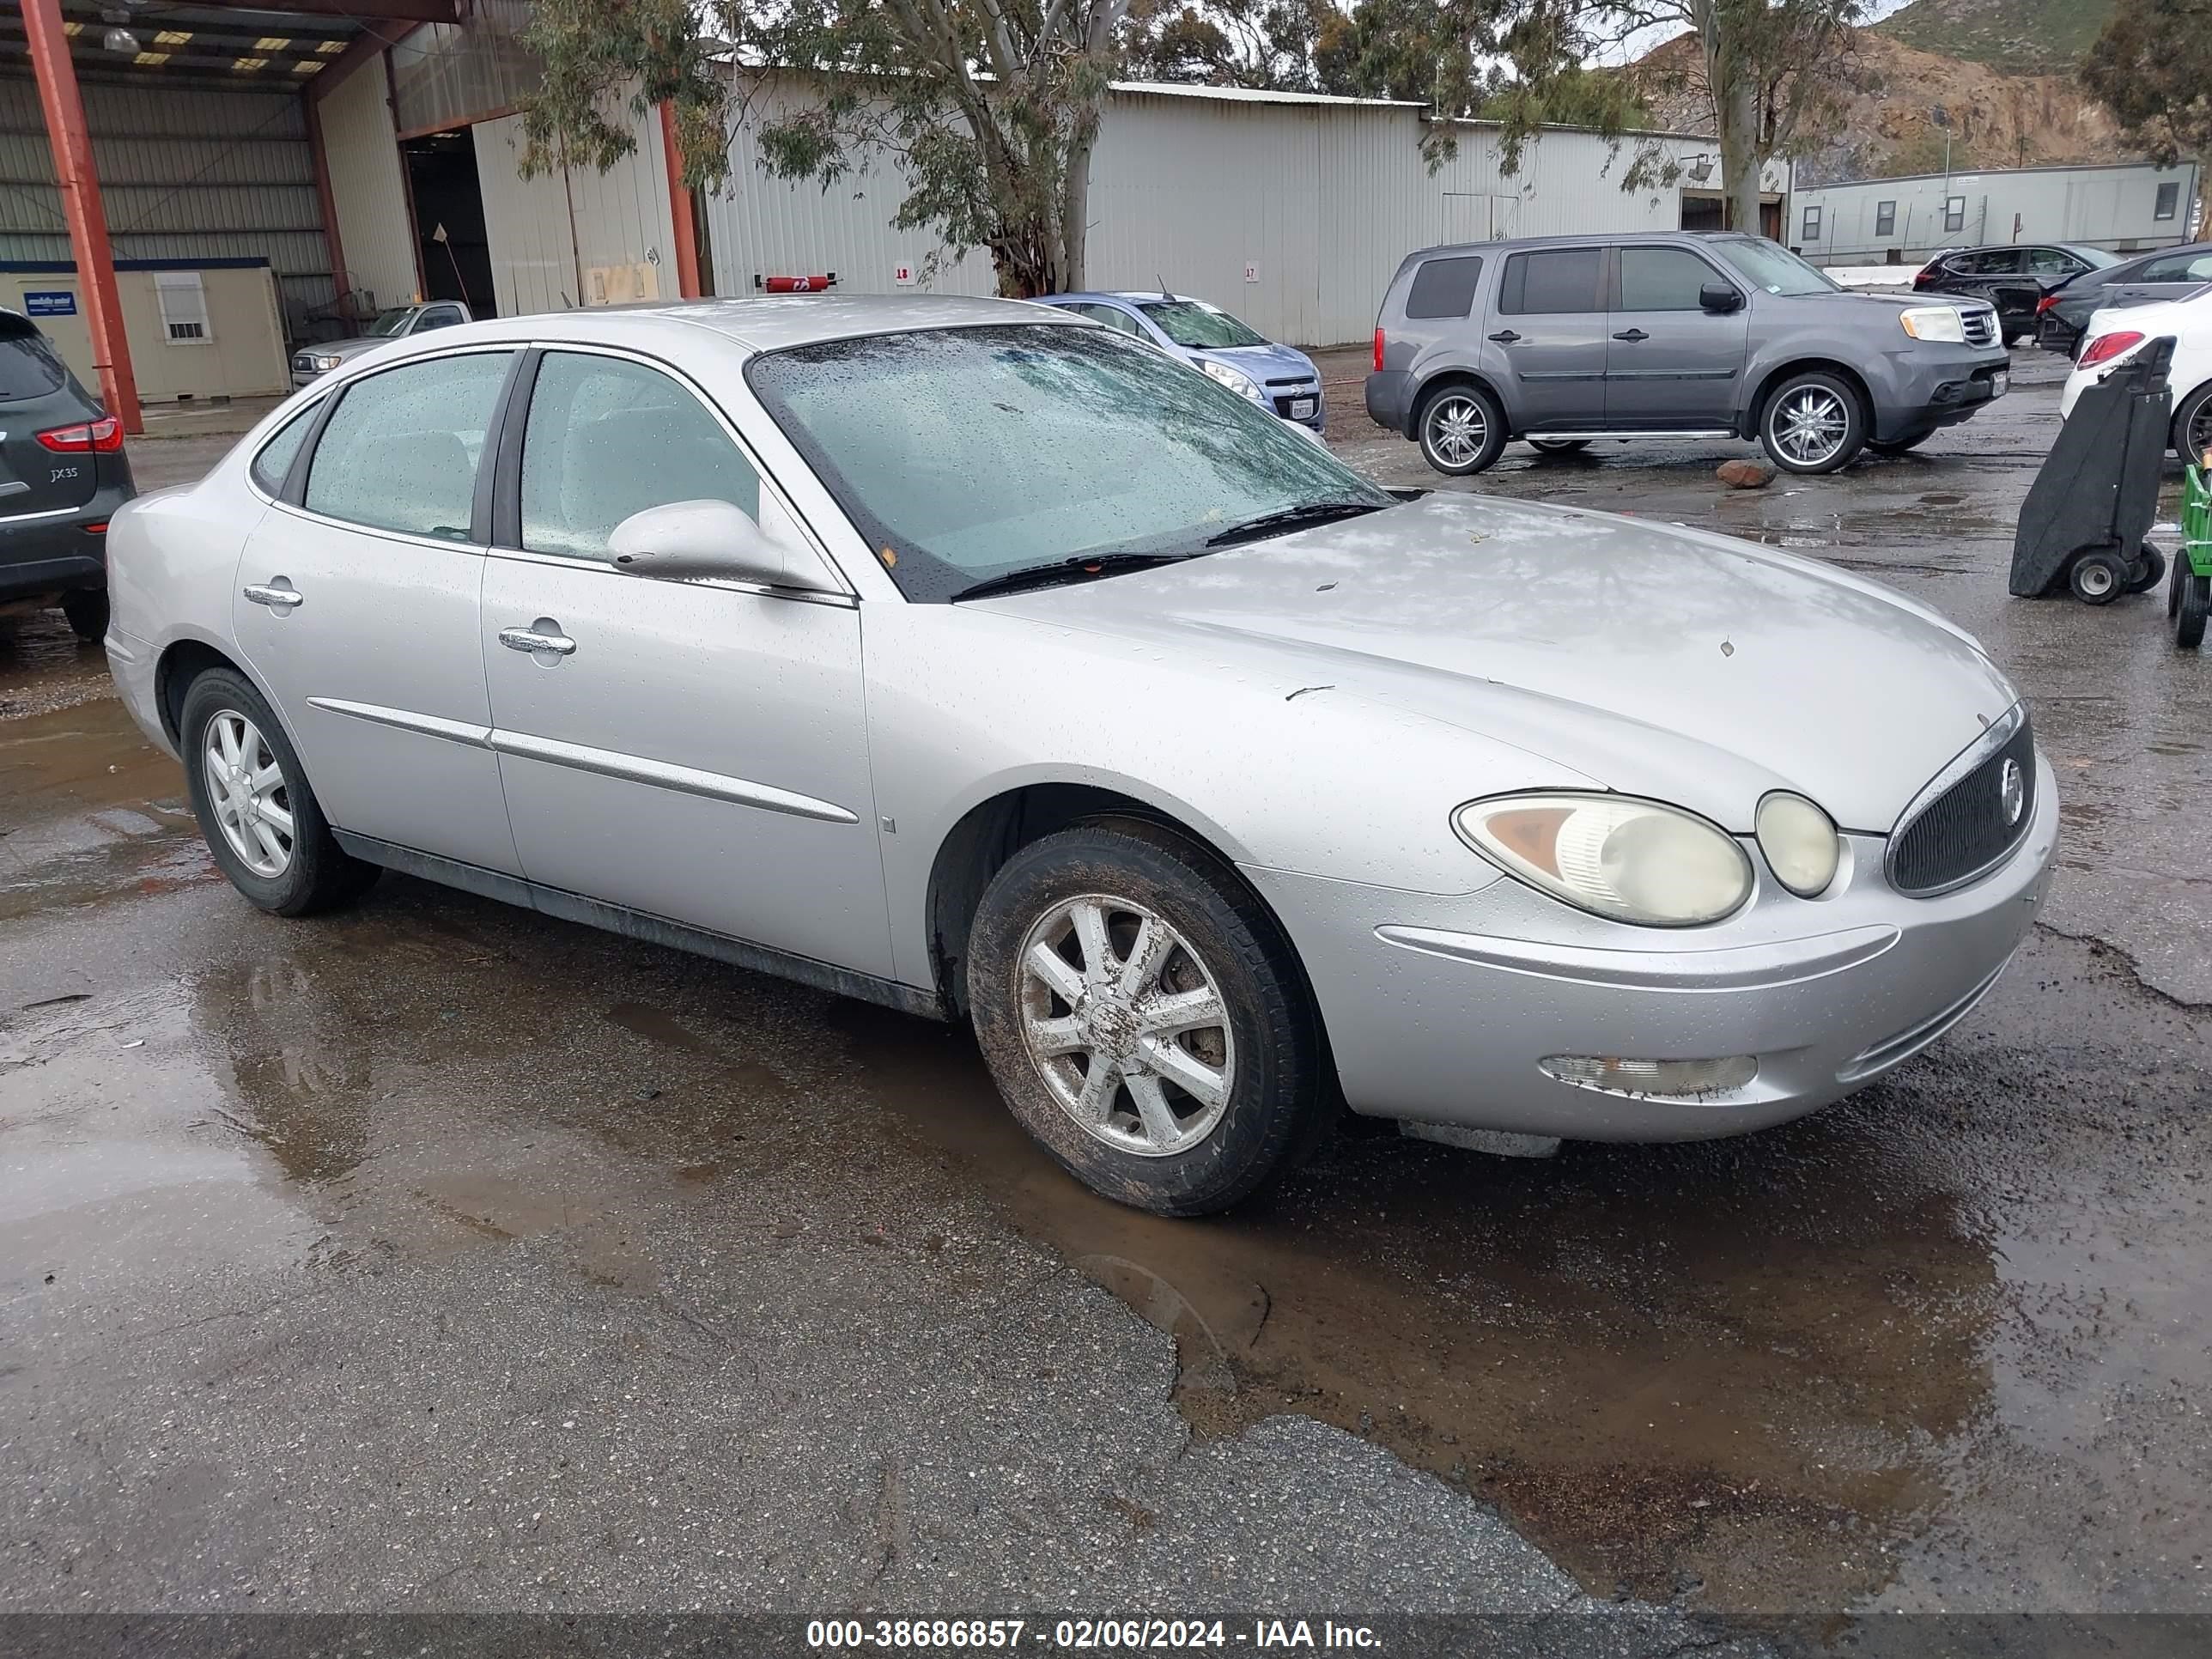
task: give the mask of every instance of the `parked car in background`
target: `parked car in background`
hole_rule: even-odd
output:
[[[111,663],[126,706],[151,739],[179,757],[215,863],[255,905],[295,916],[348,900],[383,866],[929,1016],[969,1018],[1012,1112],[1072,1174],[1117,1200],[1175,1215],[1217,1211],[1267,1186],[1317,1141],[1341,1100],[1375,1117],[1559,1137],[1668,1141],[1746,1132],[1794,1118],[1863,1086],[1935,1041],[1989,991],[2033,921],[2055,836],[2057,800],[2019,695],[1972,638],[1914,599],[1834,567],[1711,534],[1540,502],[1381,489],[1258,405],[1111,331],[1006,301],[818,296],[528,316],[398,343],[277,409],[202,480],[118,514]]]
[[[1927,302],[1845,289],[1789,250],[1766,239],[1735,234],[1641,233],[1478,244],[1422,250],[1402,263],[1382,300],[1365,404],[1372,418],[1419,442],[1431,466],[1451,476],[1480,472],[1516,437],[1545,450],[1579,449],[1597,440],[1662,436],[1757,439],[1780,468],[1802,474],[1834,471],[1866,449],[1904,452],[2006,391],[2009,365],[1992,307],[1969,299]]]
[[[1919,294],[1958,295],[1986,301],[1996,308],[2007,343],[2036,331],[2038,304],[2053,286],[2087,272],[2119,264],[2118,256],[2093,246],[2066,243],[2003,245],[1957,250],[1937,257],[1914,276],[1913,289]]]
[[[356,337],[320,343],[296,350],[291,359],[291,383],[296,390],[362,353],[392,340],[472,322],[471,310],[462,301],[441,300],[382,311],[363,333]]]
[[[1243,398],[1319,433],[1324,431],[1326,413],[1318,369],[1310,356],[1291,346],[1274,343],[1231,314],[1206,301],[1164,292],[1097,292],[1049,295],[1038,301],[1098,321],[1189,362]]]
[[[88,641],[101,639],[109,623],[105,549],[111,515],[136,494],[120,421],[106,414],[95,398],[80,385],[34,323],[15,312],[0,310],[0,617],[58,605],[78,637]]]
[[[2100,311],[2088,319],[2085,340],[2062,394],[2061,416],[2070,413],[2083,387],[2133,358],[2152,341],[2171,335],[2176,343],[2167,377],[2174,402],[2168,447],[2185,458],[2212,465],[2212,286],[2203,286],[2183,299]]]
[[[2039,301],[2037,337],[2041,347],[2072,355],[2079,349],[2090,317],[2099,309],[2124,307],[2180,298],[2212,279],[2212,243],[2198,243],[2139,255],[2109,266],[2082,272],[2056,285]]]

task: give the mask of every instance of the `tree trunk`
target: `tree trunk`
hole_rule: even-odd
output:
[[[1730,228],[1753,234],[1760,234],[1761,167],[1757,143],[1758,122],[1756,91],[1748,76],[1739,72],[1720,100],[1719,145],[1726,199],[1726,222]]]
[[[1060,196],[1061,269],[1059,272],[1062,291],[1080,291],[1087,285],[1085,274],[1089,170],[1096,138],[1097,121],[1096,116],[1079,123],[1065,154]]]

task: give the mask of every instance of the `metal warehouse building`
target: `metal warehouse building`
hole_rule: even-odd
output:
[[[893,162],[880,159],[829,189],[773,181],[759,170],[752,124],[732,134],[729,185],[708,198],[675,187],[672,139],[662,110],[635,118],[635,152],[604,175],[585,167],[521,179],[519,106],[538,72],[520,40],[527,0],[312,0],[289,12],[216,3],[143,8],[119,25],[111,0],[21,0],[0,22],[0,303],[22,301],[136,430],[135,362],[146,362],[149,395],[185,397],[276,389],[289,346],[350,332],[374,309],[420,297],[463,298],[481,313],[512,314],[644,298],[751,292],[769,276],[832,276],[842,290],[993,292],[987,257],[946,258],[927,234],[891,228],[904,189]],[[1631,154],[1587,131],[1547,131],[1506,175],[1493,128],[1457,123],[1457,155],[1431,172],[1419,147],[1431,124],[1421,105],[1176,86],[1119,85],[1111,93],[1091,167],[1088,283],[1096,288],[1170,286],[1224,303],[1276,337],[1321,344],[1364,338],[1399,258],[1419,246],[1522,234],[1717,225],[1720,196],[1710,140],[1667,133],[1639,137],[1680,166],[1680,182],[1629,194],[1619,187]],[[753,122],[805,94],[787,76],[756,89]],[[1781,179],[1763,209],[1770,232],[1781,228]]]
[[[1808,258],[1823,264],[1920,264],[1945,248],[2027,242],[2075,242],[2124,253],[2187,241],[2199,198],[2197,168],[2192,162],[2165,169],[2146,162],[2091,167],[2053,167],[1908,176],[1794,191],[1789,242]]]

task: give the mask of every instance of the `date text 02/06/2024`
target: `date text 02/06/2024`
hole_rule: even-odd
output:
[[[814,1649],[948,1651],[1018,1649],[1026,1642],[1062,1650],[1165,1650],[1243,1646],[1260,1650],[1376,1650],[1381,1645],[1376,1633],[1366,1626],[1321,1620],[1263,1618],[1251,1620],[1248,1629],[1224,1620],[1128,1618],[1040,1620],[940,1618],[810,1620],[805,1632],[807,1645]]]

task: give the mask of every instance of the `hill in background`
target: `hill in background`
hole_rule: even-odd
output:
[[[1869,31],[1923,52],[2025,74],[2070,74],[2077,68],[2094,41],[2113,15],[2118,0],[1915,0]]]

